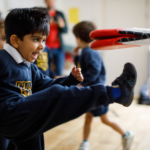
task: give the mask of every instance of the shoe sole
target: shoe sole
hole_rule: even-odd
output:
[[[135,82],[132,88],[132,90],[129,98],[128,96],[126,99],[130,99],[126,101],[128,102],[124,104],[123,105],[127,107],[130,106],[133,100],[134,94],[134,88],[136,84],[137,78],[137,72],[135,66],[131,63],[127,63],[124,65],[128,65],[131,69],[133,74],[135,74]]]

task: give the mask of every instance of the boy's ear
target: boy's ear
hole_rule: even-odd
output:
[[[20,40],[17,35],[13,34],[10,38],[10,42],[11,44],[14,48],[18,48],[19,46],[19,40]]]
[[[76,39],[78,43],[81,43],[82,41],[78,36]]]

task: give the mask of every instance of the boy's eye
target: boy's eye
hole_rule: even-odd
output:
[[[44,43],[47,41],[45,40],[41,41]]]
[[[6,38],[2,38],[3,41],[6,41]]]
[[[38,42],[39,40],[39,38],[34,39],[35,42]]]
[[[2,41],[6,41],[6,37],[5,36],[1,36],[0,38]]]

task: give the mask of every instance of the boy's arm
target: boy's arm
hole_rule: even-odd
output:
[[[78,69],[79,67],[78,65],[79,61],[79,55],[80,51],[79,53],[80,48],[78,47],[76,47],[72,50],[74,58],[74,62],[77,67]]]
[[[74,58],[74,62],[78,69],[79,56],[75,56]]]
[[[102,68],[101,61],[103,60],[99,59],[99,57],[95,55],[91,55],[90,53],[85,53],[87,54],[83,57],[81,58],[85,60],[83,61],[86,62],[85,65],[86,68],[88,68],[86,72],[84,74],[83,72],[84,81],[80,84],[83,86],[85,86],[93,84],[94,80],[95,82],[95,78],[97,78],[100,74]]]
[[[36,65],[32,64],[32,72],[33,70],[32,74],[33,78],[32,76],[33,81],[32,79],[33,85],[33,93],[37,92],[38,91],[43,90],[51,86],[51,85],[58,84],[65,86],[67,86],[76,85],[80,83],[80,81],[77,81],[71,73],[70,75],[66,77],[62,77],[55,80],[56,79],[51,79],[50,77],[43,75]]]

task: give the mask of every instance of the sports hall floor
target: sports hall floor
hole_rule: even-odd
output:
[[[109,116],[114,120],[121,124],[126,130],[133,131],[135,134],[131,149],[129,150],[150,150],[150,106],[136,104],[135,100],[132,105],[130,107],[126,108],[120,105],[116,104],[110,105],[110,107]],[[82,140],[82,129],[84,121],[84,115],[82,115],[82,116],[72,121],[68,122],[53,129],[45,133],[46,149],[47,150],[78,150],[78,148]],[[92,132],[90,138],[90,146],[91,144],[90,150],[122,150],[121,142],[121,138],[119,134],[117,133],[112,129],[101,123],[100,119],[99,118],[95,118],[92,125]]]

